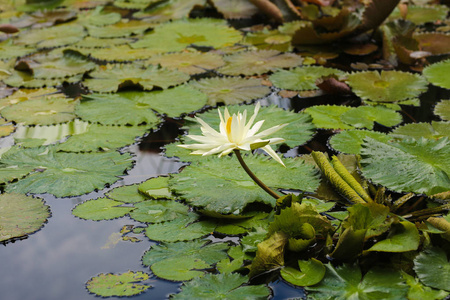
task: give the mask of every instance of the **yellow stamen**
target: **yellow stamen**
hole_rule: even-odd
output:
[[[229,117],[227,121],[226,126],[227,135],[230,135],[231,131],[232,117]]]

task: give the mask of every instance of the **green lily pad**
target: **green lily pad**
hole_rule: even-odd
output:
[[[35,169],[35,172],[22,179],[17,182],[10,184],[5,188],[9,191],[23,193],[48,193],[53,194],[58,197],[73,196],[91,192],[97,189],[103,189],[106,184],[111,184],[118,180],[118,176],[122,175],[126,169],[130,168],[132,164],[129,154],[120,154],[116,152],[92,153],[66,153],[56,152],[54,148],[45,147],[22,149],[14,147],[2,155],[2,159],[0,165],[0,174],[4,173],[7,174],[12,170],[19,173],[21,172],[23,177]],[[2,176],[2,180],[6,179]]]
[[[182,218],[188,215],[189,207],[181,203],[169,200],[147,200],[134,205],[135,208],[131,214],[130,212],[130,217],[139,222],[148,223],[159,223],[174,220],[178,218]]]
[[[368,71],[349,74],[347,83],[351,86],[353,92],[364,100],[370,100],[377,103],[391,103],[418,97],[423,92],[427,90],[427,82],[422,76],[406,72],[394,71],[383,71],[380,73],[376,71]]]
[[[154,274],[159,277],[167,280],[176,281],[186,281],[191,280],[197,277],[201,277],[206,272],[201,270],[210,268],[210,265],[201,260],[190,257],[181,260],[178,258],[171,258],[164,260],[158,262],[152,265],[151,269]]]
[[[369,137],[378,141],[386,142],[393,138],[383,133],[373,131],[365,130],[346,130],[338,133],[332,136],[329,140],[329,145],[334,149],[343,153],[354,154],[360,154],[362,146],[361,146],[365,138]]]
[[[101,26],[105,26],[114,24],[120,21],[121,17],[120,13],[114,12],[105,12],[103,6],[98,6],[93,10],[89,10],[81,11],[78,15],[78,20],[80,24],[84,25]]]
[[[175,199],[171,192],[169,188],[169,177],[165,176],[160,176],[155,178],[151,178],[144,182],[139,185],[138,188],[141,193],[151,198],[156,199]]]
[[[246,79],[235,77],[217,77],[213,78],[208,78],[192,82],[189,85],[194,88],[200,90],[208,96],[208,105],[215,106],[219,103],[224,103],[225,105],[229,105],[250,102],[255,99],[263,98],[265,96],[270,93],[270,88],[261,84],[261,80],[253,78]]]
[[[288,90],[294,90],[298,91],[313,90],[318,89],[315,83],[317,79],[325,76],[332,75],[336,75],[341,76],[345,73],[340,70],[318,66],[305,66],[303,67],[299,67],[288,70],[280,70],[271,75],[269,79],[277,87]]]
[[[115,46],[111,46],[107,48],[103,47],[98,49],[85,49],[81,50],[85,55],[89,54],[90,57],[96,60],[105,61],[113,63],[118,62],[131,62],[139,60],[144,60],[148,58],[157,54],[157,52],[144,48],[139,49],[135,49],[131,48],[128,44],[119,44]]]
[[[123,217],[134,209],[131,207],[121,207],[123,204],[123,202],[116,201],[106,198],[97,198],[99,199],[89,200],[84,202],[78,205],[72,210],[72,214],[82,219],[99,221],[100,220],[108,220]]]
[[[147,196],[140,193],[139,194],[138,188],[139,184],[133,184],[131,185],[127,185],[118,187],[113,189],[106,193],[105,194],[108,198],[125,203],[137,203],[142,202],[149,199],[148,198]]]
[[[318,128],[331,129],[352,129],[353,127],[346,123],[342,122],[341,116],[345,113],[352,110],[352,107],[345,106],[331,105],[318,105],[310,107],[306,108],[304,113],[311,115],[313,124]]]
[[[270,30],[265,27],[262,31],[250,32],[246,35],[244,39],[244,43],[254,46],[258,49],[267,50],[275,50],[283,52],[292,51],[291,39],[292,41],[292,34],[283,32],[279,30]]]
[[[438,62],[424,68],[423,70],[423,74],[429,82],[433,83],[432,84],[443,88],[450,89],[450,81],[447,75],[446,75],[450,67],[450,60],[446,60],[444,61]]]
[[[271,293],[269,288],[263,285],[244,285],[248,280],[248,278],[240,275],[232,273],[233,274],[207,274],[201,278],[197,278],[183,284],[181,288],[181,292],[175,295],[171,295],[171,299],[175,299],[179,300],[184,299],[188,300],[193,299],[213,299],[211,298],[220,299],[236,300],[247,299],[261,300],[267,298]]]
[[[86,49],[84,48],[104,48],[107,44],[109,48],[110,47],[122,45],[124,45],[132,41],[131,39],[127,38],[97,38],[89,36],[87,36],[81,41],[74,45],[78,50],[79,51],[86,55],[85,51]],[[88,53],[92,53],[89,50]],[[111,48],[114,49],[116,48]]]
[[[312,258],[306,261],[299,260],[298,263],[300,271],[296,269],[289,267],[283,268],[280,273],[283,279],[287,281],[292,284],[299,286],[308,286],[316,284],[320,282],[325,275],[326,269],[324,265],[318,260]]]
[[[11,76],[3,80],[6,84],[15,87],[34,88],[51,87],[60,86],[64,83],[74,83],[82,81],[82,74],[77,75],[66,78],[46,79],[37,79],[32,76],[29,72],[19,71],[13,71]]]
[[[45,96],[48,97],[55,97],[60,98],[65,96],[61,93],[59,93],[57,89],[53,88],[43,88],[41,89],[17,89],[13,94],[1,99],[0,100],[0,110],[8,106],[34,98]]]
[[[90,293],[92,293],[102,297],[109,297],[116,296],[120,297],[125,296],[130,296],[137,295],[143,292],[152,287],[149,285],[143,284],[139,282],[149,280],[149,275],[142,272],[137,272],[130,271],[120,274],[104,274],[102,273],[97,276],[92,278],[86,283],[86,287]]]
[[[416,278],[402,271],[402,275],[406,281],[410,288],[408,292],[408,299],[414,300],[429,299],[445,299],[450,293],[443,290],[436,290],[424,285]]]
[[[334,268],[331,264],[327,264],[325,277],[318,285],[305,287],[308,292],[308,296],[312,299],[391,299],[389,300],[405,299],[408,289],[407,285],[403,282],[402,276],[396,271],[387,269],[374,268],[368,271],[363,277],[358,266],[346,264]]]
[[[86,34],[84,28],[80,25],[76,24],[66,23],[47,28],[39,29],[32,29],[28,31],[21,33],[15,41],[15,44],[20,45],[26,45],[35,46],[40,49],[45,48],[51,48],[69,45],[77,42],[83,39]]]
[[[240,52],[223,57],[226,64],[217,71],[226,75],[258,75],[271,72],[275,69],[280,68],[289,68],[300,65],[302,64],[303,58],[293,53],[284,53],[274,50],[258,50],[254,51],[250,51]]]
[[[110,95],[92,94],[84,97],[84,98],[76,108],[75,113],[84,120],[91,122],[97,122],[104,125],[138,125],[144,123],[152,127],[158,123],[159,119],[153,112],[148,104],[141,103],[140,99],[145,98],[147,94],[146,92],[121,92]]]
[[[272,218],[270,214],[264,213],[258,213],[253,212],[249,213],[250,217],[243,215],[238,216],[234,215],[227,215],[225,216],[221,215],[217,216],[213,215],[211,216],[217,218],[226,217],[219,221],[217,227],[215,228],[215,232],[228,235],[236,235],[248,233],[253,230],[257,228],[266,227],[268,223]],[[204,213],[208,214],[208,212],[204,212]]]
[[[36,52],[36,49],[32,48],[28,48],[24,46],[11,44],[13,43],[10,43],[12,42],[7,40],[0,43],[0,60],[7,60],[16,58],[31,54],[31,53]]]
[[[450,291],[450,263],[448,258],[448,254],[443,249],[436,247],[426,249],[419,254],[414,260],[414,269],[417,275],[421,282],[430,287]]]
[[[419,25],[429,22],[435,22],[439,20],[445,20],[448,12],[448,7],[444,5],[436,5],[431,6],[421,5],[408,5],[406,17],[403,18],[398,7],[395,9],[389,17],[389,19],[393,19],[397,18],[405,19]]]
[[[390,135],[397,138],[405,138],[412,137],[417,139],[422,137],[428,139],[439,139],[443,137],[447,137],[450,138],[450,122],[439,122],[433,121],[430,123],[411,123],[398,127],[392,131]]]
[[[114,150],[135,143],[137,137],[143,136],[148,129],[146,126],[108,126],[96,124],[89,124],[85,132],[72,135],[63,143],[58,146],[58,151],[75,152],[86,152],[102,150],[103,151]]]
[[[434,113],[439,116],[442,120],[450,121],[450,100],[441,100],[441,101],[437,103],[434,109]]]
[[[205,159],[187,167],[180,174],[175,174],[169,182],[172,190],[177,193],[192,206],[197,207],[203,210],[226,215],[229,214],[240,215],[248,204],[258,202],[273,206],[275,203],[273,198],[267,194],[258,186],[251,179],[242,168],[235,157],[213,158],[205,158]],[[275,162],[271,161],[265,156],[251,156],[243,157],[250,169],[268,186],[274,188],[298,189],[305,191],[313,191],[318,187],[319,181],[316,171],[310,166],[305,164],[301,159],[283,159],[286,168]],[[270,174],[266,171],[269,166],[271,170]],[[274,172],[278,176],[271,176]]]
[[[116,92],[121,88],[129,86],[135,86],[140,87],[146,90],[151,90],[156,86],[164,89],[181,84],[189,79],[189,75],[176,71],[163,69],[156,66],[149,66],[145,69],[129,64],[121,64],[117,65],[108,65],[99,67],[89,74],[93,79],[87,79],[82,82],[93,91],[106,93],[109,92]]]
[[[261,107],[255,120],[255,122],[265,120],[260,130],[265,130],[277,125],[288,123],[288,125],[276,132],[276,136],[285,139],[284,145],[285,144],[292,148],[306,143],[312,138],[314,131],[314,126],[311,122],[311,118],[307,114],[301,113],[295,113],[290,111],[286,111],[274,105],[267,107]],[[216,110],[211,110],[198,116],[213,128],[217,130],[219,129],[220,119]],[[189,134],[194,135],[201,134],[200,124],[191,118],[186,118],[187,122],[185,124],[185,128],[189,129]],[[232,115],[240,111],[241,113],[244,109],[248,112],[253,111],[254,107],[253,105],[243,106],[245,105],[235,105],[233,106],[227,106],[228,112]],[[192,159],[193,155],[190,156]]]
[[[419,246],[420,242],[420,238],[418,230],[414,224],[408,221],[404,221],[397,224],[393,224],[391,228],[388,236],[384,239],[379,241],[374,245],[366,251],[396,252],[404,252],[416,250]]]
[[[212,233],[216,225],[214,223],[207,221],[203,221],[195,222],[198,220],[198,216],[192,213],[187,216],[183,218],[178,218],[174,220],[168,222],[152,224],[149,224],[146,230],[146,236],[151,240],[165,242],[170,242],[185,241],[197,239]]]
[[[24,236],[35,232],[43,227],[50,215],[49,206],[45,205],[42,199],[15,193],[8,194],[4,193],[0,195],[0,208],[1,212],[0,223],[0,241],[5,241],[10,239]]]
[[[362,128],[373,129],[374,123],[375,122],[387,127],[391,127],[397,125],[402,122],[402,118],[401,114],[393,110],[380,106],[359,106],[345,112],[340,116],[341,120],[346,123],[356,128]]]
[[[86,26],[90,36],[98,38],[112,38],[127,37],[131,35],[138,35],[142,34],[153,26],[152,24],[141,20],[129,20],[124,18],[121,21],[111,25],[105,26],[96,26],[88,25]]]
[[[162,24],[154,28],[154,31],[145,36],[135,43],[130,45],[134,48],[148,48],[162,53],[179,51],[189,46],[193,45],[207,47],[221,48],[233,45],[242,39],[241,33],[232,27],[228,27],[224,21],[220,20],[204,18],[180,20]]]
[[[73,120],[76,117],[74,111],[78,101],[73,99],[62,97],[58,98],[54,97],[40,97],[17,103],[17,104],[5,108],[0,112],[5,119],[10,120],[26,125],[48,125],[66,122]]]
[[[160,65],[165,68],[172,70],[176,69],[181,72],[191,75],[204,73],[209,71],[214,70],[224,65],[225,63],[223,60],[221,55],[209,52],[205,53],[199,52],[183,52],[179,53],[169,53],[152,57],[145,62],[152,64]]]
[[[366,138],[361,151],[362,158],[361,162],[363,175],[376,183],[398,192],[405,192],[424,193],[429,195],[450,190],[450,164],[447,158],[450,154],[449,141],[446,137],[438,140],[429,140],[422,138],[418,140],[404,140],[397,142],[381,142],[370,138]]]

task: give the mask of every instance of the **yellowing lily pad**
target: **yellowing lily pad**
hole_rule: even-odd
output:
[[[341,71],[336,69],[320,67],[321,66],[305,66],[303,67],[299,67],[288,70],[280,70],[271,75],[270,79],[275,86],[283,89],[301,91],[319,89],[316,85],[316,80],[322,77],[334,74],[339,76],[345,74]]]
[[[10,135],[15,129],[14,125],[11,124],[6,122],[3,118],[0,118],[0,137],[2,137]]]
[[[176,20],[186,18],[188,18],[192,10],[196,7],[202,6],[206,5],[206,0],[169,0],[167,1],[151,0],[151,3],[144,1],[146,8],[133,14],[134,17],[139,19],[142,18],[148,20],[149,22],[160,23],[172,20]]]
[[[447,6],[443,5],[424,6],[416,5],[408,5],[406,12],[406,17],[405,19],[419,25],[429,22],[435,22],[439,20],[445,20],[446,17],[449,10]],[[392,19],[397,18],[401,18],[401,14],[399,8],[397,7],[388,18]]]
[[[84,29],[81,25],[69,23],[42,29],[32,29],[28,31],[21,33],[15,41],[15,44],[20,45],[26,45],[35,46],[38,48],[50,48],[63,46],[73,44],[83,39],[86,34]]]
[[[141,283],[139,282],[144,281],[149,279],[149,275],[142,272],[137,272],[129,271],[121,274],[104,274],[102,273],[97,276],[92,278],[86,283],[86,287],[89,292],[103,297],[109,297],[116,296],[120,297],[127,296],[133,296],[142,293],[152,286]]]
[[[66,78],[46,79],[37,79],[33,77],[33,75],[28,72],[20,71],[13,71],[11,76],[3,80],[6,84],[14,87],[35,88],[48,87],[52,87],[61,86],[64,82],[71,83],[80,82],[82,79],[82,74]]]
[[[127,37],[133,34],[137,35],[143,33],[147,30],[154,26],[152,24],[141,20],[134,20],[122,19],[121,21],[111,25],[105,26],[86,26],[90,36],[98,38],[110,38]]]
[[[243,103],[252,101],[252,100],[261,98],[270,93],[270,88],[261,84],[261,80],[254,78],[246,79],[235,77],[226,77],[222,78],[217,77],[213,78],[208,78],[193,82],[188,85],[199,90],[206,94],[208,97],[208,104],[212,106],[222,103],[229,105]]]
[[[30,54],[37,51],[35,50],[37,49],[30,48],[24,47],[26,46],[15,45],[13,44],[9,41],[4,41],[0,43],[0,60],[6,60],[24,56]]]
[[[284,53],[274,50],[259,50],[255,51],[249,51],[241,52],[223,57],[226,63],[227,64],[218,70],[220,73],[228,75],[258,75],[270,72],[275,69],[280,68],[288,68],[301,65],[303,59],[299,56],[293,53]]]
[[[1,213],[0,222],[0,241],[6,241],[10,239],[24,236],[32,233],[43,227],[45,223],[50,216],[49,206],[45,205],[42,199],[13,193],[10,194],[6,193],[0,194],[0,209]]]

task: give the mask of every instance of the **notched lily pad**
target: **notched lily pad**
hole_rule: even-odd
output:
[[[437,247],[434,247],[423,250],[414,260],[414,269],[421,282],[430,287],[443,290],[450,291],[450,263],[448,258],[448,254],[442,249]]]
[[[352,126],[342,121],[341,116],[348,111],[352,110],[352,107],[345,106],[331,105],[315,105],[317,106],[308,107],[304,112],[312,116],[312,122],[317,128],[332,129],[352,129]]]
[[[410,123],[396,128],[391,132],[390,136],[397,138],[406,138],[411,137],[417,139],[422,137],[428,139],[439,139],[443,137],[450,138],[450,122],[441,122],[433,121],[430,123]]]
[[[92,278],[86,283],[86,287],[90,293],[103,297],[111,297],[116,296],[120,297],[127,296],[133,296],[142,293],[152,286],[141,283],[141,282],[149,279],[149,275],[142,272],[137,272],[130,271],[120,274],[104,274],[102,273],[97,276]]]
[[[138,188],[139,184],[133,184],[131,185],[127,185],[118,187],[113,189],[106,193],[105,194],[108,198],[125,203],[137,203],[142,202],[149,199],[146,195],[139,193]]]
[[[442,120],[449,121],[450,121],[450,100],[441,100],[441,101],[437,103],[434,109],[434,113],[439,116]]]
[[[165,176],[159,176],[161,177],[151,178],[144,182],[139,185],[138,188],[141,193],[151,198],[156,199],[173,199],[175,198],[172,194],[169,188],[169,177]]]
[[[34,233],[42,227],[50,216],[50,211],[49,206],[45,205],[42,199],[23,195],[24,194],[6,193],[0,194],[0,209],[1,213],[0,222],[0,242]]]
[[[188,215],[189,207],[181,203],[175,201],[167,200],[147,200],[134,205],[135,209],[133,211],[130,215],[130,217],[139,222],[148,223],[160,223],[174,220],[177,218],[182,218]]]
[[[431,65],[424,68],[423,73],[423,74],[427,79],[430,82],[434,85],[438,86],[443,88],[450,89],[450,80],[448,76],[447,77],[447,73],[450,67],[450,60],[446,60]]]
[[[386,142],[393,138],[383,133],[373,131],[365,130],[346,130],[338,133],[332,136],[329,140],[329,145],[334,149],[341,152],[351,154],[360,154],[363,141],[366,137],[369,137],[379,141]]]
[[[7,40],[0,43],[0,60],[7,60],[16,58],[31,54],[31,53],[36,52],[36,49],[32,48],[28,48],[24,46],[11,44],[13,43],[10,43],[12,42]]]

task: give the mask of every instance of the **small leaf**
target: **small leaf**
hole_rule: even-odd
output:
[[[418,230],[414,224],[408,221],[404,221],[397,224],[393,224],[387,238],[380,241],[366,251],[396,252],[404,252],[416,250],[419,246],[420,242],[420,238]]]
[[[340,76],[338,75],[343,75],[343,72],[336,69],[320,67],[321,66],[306,66],[304,67],[299,67],[288,70],[280,70],[271,75],[270,78],[274,85],[282,89],[301,91],[319,89],[316,85],[316,80],[322,77],[334,74]]]
[[[113,189],[106,193],[104,194],[109,198],[118,201],[126,203],[137,203],[142,202],[148,199],[149,198],[145,195],[139,193],[138,189],[139,185],[137,184],[133,184],[131,185],[127,185],[118,187]]]
[[[280,273],[283,279],[287,281],[292,284],[299,286],[310,286],[319,283],[325,275],[326,269],[324,265],[318,260],[312,258],[306,261],[299,260],[298,263],[300,271],[296,269],[289,267],[283,268]]]
[[[450,100],[441,100],[441,101],[437,103],[434,109],[434,113],[439,116],[440,116],[442,120],[449,121],[450,121]]]
[[[121,274],[104,274],[102,273],[97,276],[90,279],[86,284],[86,288],[92,293],[102,297],[123,296],[131,296],[136,295],[142,293],[152,287],[138,282],[144,281],[149,279],[148,274],[141,272],[137,272],[129,271]]]
[[[251,265],[250,269],[249,278],[253,277],[263,272],[272,270],[280,267],[284,265],[284,250],[287,243],[287,235],[282,232],[274,232],[269,238],[258,244],[257,249],[256,256]]]
[[[448,77],[445,75],[448,73],[446,73],[450,66],[450,60],[445,60],[428,66],[423,69],[423,74],[429,82],[433,83],[432,84],[443,88],[450,89],[450,81]]]
[[[175,199],[170,190],[169,189],[169,177],[165,176],[158,177],[149,179],[138,186],[139,191],[145,195],[154,199]]]
[[[117,218],[122,217],[134,209],[131,207],[120,207],[124,203],[105,198],[98,198],[98,199],[86,201],[78,205],[72,210],[72,214],[78,217],[83,219],[99,221],[100,220],[108,220]]]

